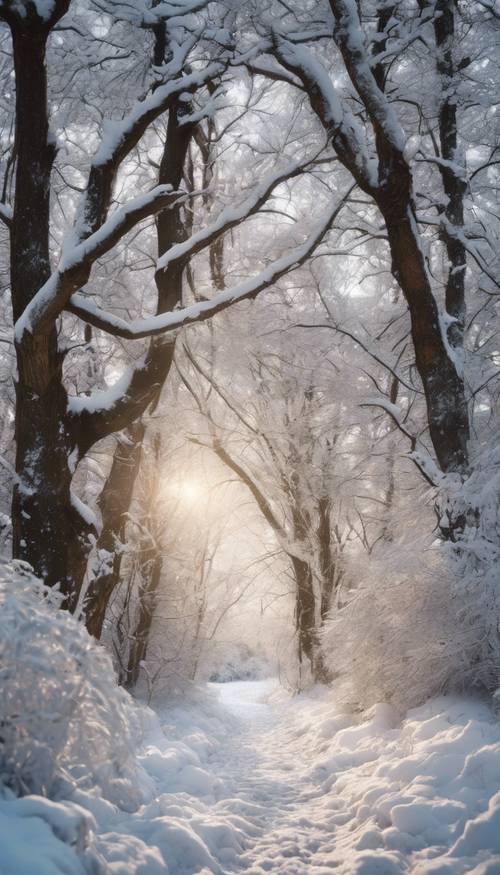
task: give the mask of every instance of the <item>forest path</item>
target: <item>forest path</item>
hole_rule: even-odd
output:
[[[316,783],[309,783],[303,774],[311,764],[308,733],[294,731],[287,724],[289,702],[269,702],[269,697],[277,688],[277,681],[238,682],[216,685],[222,703],[237,720],[239,730],[213,759],[210,764],[225,786],[225,798],[217,803],[218,813],[230,820],[235,817],[244,819],[245,851],[223,871],[228,873],[244,871],[251,875],[277,871],[288,875],[326,875],[338,866],[338,856],[333,860],[335,825],[332,818],[338,817],[338,800],[335,796],[325,799],[324,790]]]
[[[156,780],[157,798],[123,820],[120,828],[159,848],[168,866],[168,875],[331,875],[500,875],[500,723],[486,702],[476,697],[442,696],[402,716],[386,704],[376,705],[362,715],[348,712],[336,703],[334,690],[316,687],[297,697],[288,697],[275,681],[216,684],[187,709],[168,706],[155,730],[154,745],[141,760]],[[132,875],[163,875],[164,869],[138,868]]]

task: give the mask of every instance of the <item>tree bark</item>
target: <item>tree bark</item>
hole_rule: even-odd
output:
[[[316,654],[317,643],[316,636],[316,601],[314,591],[313,575],[310,564],[294,555],[290,555],[290,560],[294,571],[295,593],[295,619],[298,638],[298,656],[300,666],[307,657],[313,678],[315,676]]]
[[[328,495],[324,495],[319,498],[317,503],[318,517],[317,536],[321,582],[321,597],[320,612],[321,622],[324,623],[332,606],[332,600],[335,587],[335,561],[332,551],[331,524],[331,500]]]
[[[145,425],[140,419],[118,437],[110,472],[99,498],[99,504],[102,520],[102,530],[95,547],[97,564],[103,559],[102,566],[104,570],[96,573],[91,579],[86,593],[84,612],[87,631],[97,639],[101,638],[106,612],[111,596],[120,582],[120,577],[127,519],[126,515],[129,510],[142,456],[142,444],[145,432]]]
[[[64,597],[64,606],[74,608],[78,599],[73,586],[74,575],[80,573],[85,561],[87,536],[93,527],[83,518],[72,500],[70,487],[72,474],[69,460],[74,447],[65,422],[67,398],[62,379],[63,357],[58,349],[56,331],[54,326],[47,333],[34,336],[26,332],[22,340],[16,344],[17,365],[15,434],[17,479],[14,485],[12,507],[14,556],[32,564],[34,571],[50,585],[58,584]],[[45,56],[47,39],[53,22],[44,22],[30,9],[25,17],[10,14],[16,87],[16,120],[15,141],[16,155],[15,192],[10,247],[12,304],[14,320],[18,319],[27,305],[50,275],[49,237],[50,183],[56,148],[49,134]],[[63,15],[70,3],[57,2],[53,19]]]
[[[437,305],[431,288],[415,222],[415,216],[412,201],[410,175],[406,165],[401,164],[393,170],[377,201],[385,220],[392,256],[392,271],[400,285],[409,308],[411,320],[411,331],[415,354],[415,361],[422,383],[426,401],[429,431],[439,465],[443,473],[452,472],[466,473],[468,463],[469,419],[463,379],[454,362],[447,347],[446,330],[441,324]]]
[[[155,610],[157,592],[161,581],[162,559],[160,551],[156,548],[152,548],[144,563],[145,581],[139,592],[138,616],[135,626],[131,633],[131,641],[127,666],[125,686],[130,689],[134,687],[138,680],[142,663],[145,659]]]

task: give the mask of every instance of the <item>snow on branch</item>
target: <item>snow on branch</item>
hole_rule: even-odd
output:
[[[98,166],[121,158],[124,150],[128,153],[137,142],[147,126],[160,114],[167,110],[174,100],[184,93],[192,92],[223,71],[223,65],[218,63],[212,63],[205,68],[172,80],[158,87],[143,100],[138,102],[129,114],[121,121],[116,122],[108,121],[105,128],[105,132],[100,145],[93,159],[93,165]]]
[[[374,126],[382,134],[390,147],[403,154],[405,144],[405,135],[394,111],[384,92],[378,87],[372,68],[373,60],[370,56],[365,42],[356,0],[330,0],[332,9],[336,19],[335,38],[341,52],[352,83],[360,96]]]
[[[183,94],[192,92],[221,74],[225,64],[215,62],[198,71],[180,76],[185,59],[185,51],[179,51],[172,63],[174,68],[168,70],[169,77],[179,76],[154,89],[146,99],[138,102],[130,113],[121,122],[108,122],[107,129],[91,165],[87,187],[76,218],[72,234],[73,246],[65,249],[57,269],[34,297],[16,324],[16,338],[20,340],[24,331],[45,330],[49,322],[55,320],[66,306],[71,296],[87,282],[94,262],[113,247],[135,225],[143,219],[179,202],[180,192],[173,192],[169,186],[159,186],[152,191],[131,201],[106,219],[114,181],[120,165],[135,146],[151,122],[168,109]]]
[[[15,326],[15,338],[20,341],[25,331],[35,333],[42,330],[62,312],[72,295],[88,281],[91,269],[96,260],[107,252],[130,230],[143,219],[177,203],[186,196],[184,192],[172,191],[171,185],[160,185],[148,193],[135,198],[114,212],[97,231],[73,247],[65,246],[57,269],[29,303]]]
[[[410,442],[411,450],[408,456],[416,466],[429,484],[430,485],[436,487],[439,483],[443,476],[426,450],[418,443],[418,438],[407,429],[403,422],[400,408],[382,396],[371,399],[368,399],[360,404],[361,407],[378,407],[385,411],[390,417],[399,430]]]
[[[69,6],[70,0],[30,0],[30,2],[19,0],[0,0],[0,20],[5,20],[12,28],[17,25],[35,22],[35,26],[40,22],[52,28],[67,11]]]
[[[107,121],[101,143],[93,159],[90,169],[87,188],[75,222],[75,232],[78,238],[83,239],[95,230],[104,221],[117,171],[123,161],[137,144],[149,125],[170,108],[182,94],[194,92],[210,81],[220,76],[226,65],[218,61],[207,65],[204,69],[180,76],[186,57],[186,50],[175,54],[172,64],[162,72],[169,77],[169,81],[155,88],[143,101],[139,101],[123,120],[115,122]],[[187,40],[187,47],[191,47],[191,42]]]
[[[324,127],[342,161],[349,169],[360,186],[370,194],[377,185],[377,169],[376,160],[371,154],[361,125],[339,97],[328,72],[305,46],[293,44],[279,34],[273,33],[273,52],[284,68],[299,78],[310,97],[312,106]]]
[[[208,300],[204,300],[187,307],[144,319],[140,319],[127,323],[123,320],[97,307],[81,294],[72,296],[68,309],[92,325],[113,335],[129,339],[137,339],[155,336],[196,323],[204,321],[225,310],[237,302],[255,298],[259,293],[272,285],[284,275],[302,265],[321,242],[344,203],[344,198],[340,206],[336,204],[316,226],[304,243],[292,249],[280,258],[274,261],[258,274]]]
[[[185,262],[192,256],[208,247],[223,234],[239,224],[245,219],[254,214],[260,209],[279,185],[289,179],[302,173],[314,158],[304,162],[293,162],[281,169],[270,174],[259,184],[255,186],[247,197],[236,207],[231,206],[223,209],[215,221],[188,239],[172,247],[162,256],[157,260],[157,270],[165,269],[173,264]]]
[[[451,238],[453,238],[459,242],[470,256],[484,275],[498,288],[500,288],[500,277],[497,271],[491,266],[487,260],[482,254],[477,244],[478,235],[475,233],[474,228],[466,225],[459,227],[448,219],[444,214],[436,216],[429,213],[419,213],[418,218],[418,223],[426,226],[438,228]],[[496,248],[494,239],[485,233],[482,239],[490,246],[493,251]]]
[[[185,16],[201,11],[208,6],[209,0],[172,0],[172,2],[161,2],[152,8],[143,0],[134,0],[134,2],[120,2],[116,0],[113,7],[113,17],[117,20],[124,20],[146,28],[153,27],[162,21],[172,22],[175,24],[176,19],[181,19]],[[109,13],[108,4],[94,0],[95,5],[108,15]]]

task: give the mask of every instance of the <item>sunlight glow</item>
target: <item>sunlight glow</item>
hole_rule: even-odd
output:
[[[200,499],[204,492],[203,486],[197,480],[191,479],[187,479],[178,482],[173,485],[172,490],[176,497],[187,503],[194,503]]]

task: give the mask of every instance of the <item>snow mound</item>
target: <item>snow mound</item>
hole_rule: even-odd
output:
[[[21,799],[0,800],[0,870],[3,875],[52,875],[85,875],[86,870],[79,856],[85,849],[90,828],[94,824],[90,814],[77,806],[69,803],[57,804],[41,797],[32,796]]]
[[[312,763],[301,779],[315,787],[315,818],[336,833],[335,851],[324,864],[333,865],[340,875],[390,875],[411,872],[415,875],[478,873],[500,873],[500,726],[490,708],[482,700],[457,696],[442,696],[410,712],[402,722],[394,709],[384,705],[375,706],[359,724],[327,704],[328,698],[323,695],[318,699],[301,697],[302,716],[293,720],[291,744],[300,747],[307,738]]]

